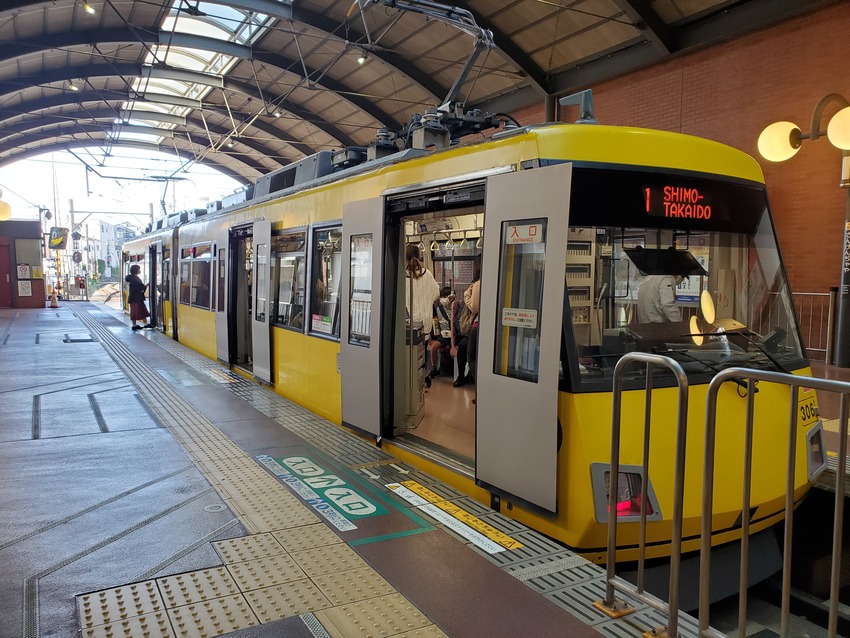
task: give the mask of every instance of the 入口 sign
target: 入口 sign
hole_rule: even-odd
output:
[[[529,225],[508,225],[505,244],[522,244],[543,243],[543,224],[531,224]]]

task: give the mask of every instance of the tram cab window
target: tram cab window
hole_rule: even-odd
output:
[[[342,227],[337,226],[314,229],[312,238],[311,253],[310,320],[309,329],[312,333],[336,337],[340,336],[339,303],[340,284],[342,273]]]
[[[637,350],[669,356],[683,368],[692,382],[706,382],[721,369],[734,366],[791,370],[801,367],[804,357],[789,290],[769,216],[765,209],[753,233],[712,231],[700,232],[653,228],[584,227],[570,229],[566,271],[566,289],[570,314],[573,348],[568,347],[563,368],[570,373],[574,390],[610,390],[614,366],[623,354]],[[659,316],[647,321],[647,314],[637,312],[655,286],[673,288],[676,311],[663,320]],[[636,364],[626,379],[642,377],[645,367]]]
[[[305,252],[306,236],[305,232],[285,233],[272,236],[272,251],[271,272],[273,296],[272,303],[272,322],[277,325],[300,331],[304,329],[304,315],[306,272],[306,259]]]

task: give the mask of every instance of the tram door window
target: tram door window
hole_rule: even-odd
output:
[[[342,227],[337,226],[314,229],[313,233],[312,252],[310,324],[310,332],[327,336],[340,337],[339,301],[340,284],[342,273]]]
[[[305,254],[306,234],[302,232],[286,232],[272,236],[271,280],[272,288],[272,323],[295,330],[302,331],[304,326],[305,285],[306,281],[306,263]]]

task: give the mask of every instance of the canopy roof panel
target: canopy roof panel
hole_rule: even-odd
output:
[[[826,5],[837,0],[471,0],[454,7],[429,0],[88,0],[9,0],[0,11],[0,166],[43,150],[86,148],[85,158],[124,145],[172,152],[187,164],[205,161],[246,183],[315,151],[370,144],[381,127],[397,131],[414,115],[443,103],[449,96],[469,109],[506,113],[562,95],[710,44],[738,37]],[[490,30],[495,47],[482,51],[466,75],[461,75],[483,30]]]

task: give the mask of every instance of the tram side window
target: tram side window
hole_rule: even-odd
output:
[[[339,290],[342,272],[342,230],[340,226],[314,229],[313,236],[311,262],[312,270],[310,318],[310,332],[337,337],[340,333],[339,304]]]
[[[164,301],[168,301],[171,299],[170,282],[171,256],[171,250],[167,248],[164,248],[162,254],[162,267],[160,273],[161,280],[159,281],[161,300]]]
[[[191,248],[181,248],[180,273],[180,281],[179,279],[180,295],[179,300],[181,304],[190,304],[191,294]]]
[[[272,237],[272,251],[271,274],[273,295],[272,304],[272,323],[294,330],[302,331],[304,326],[304,315],[306,272],[306,257],[305,252],[306,232],[284,233]]]
[[[191,305],[202,308],[209,309],[211,296],[211,245],[209,244],[195,246],[192,262],[191,275]]]

